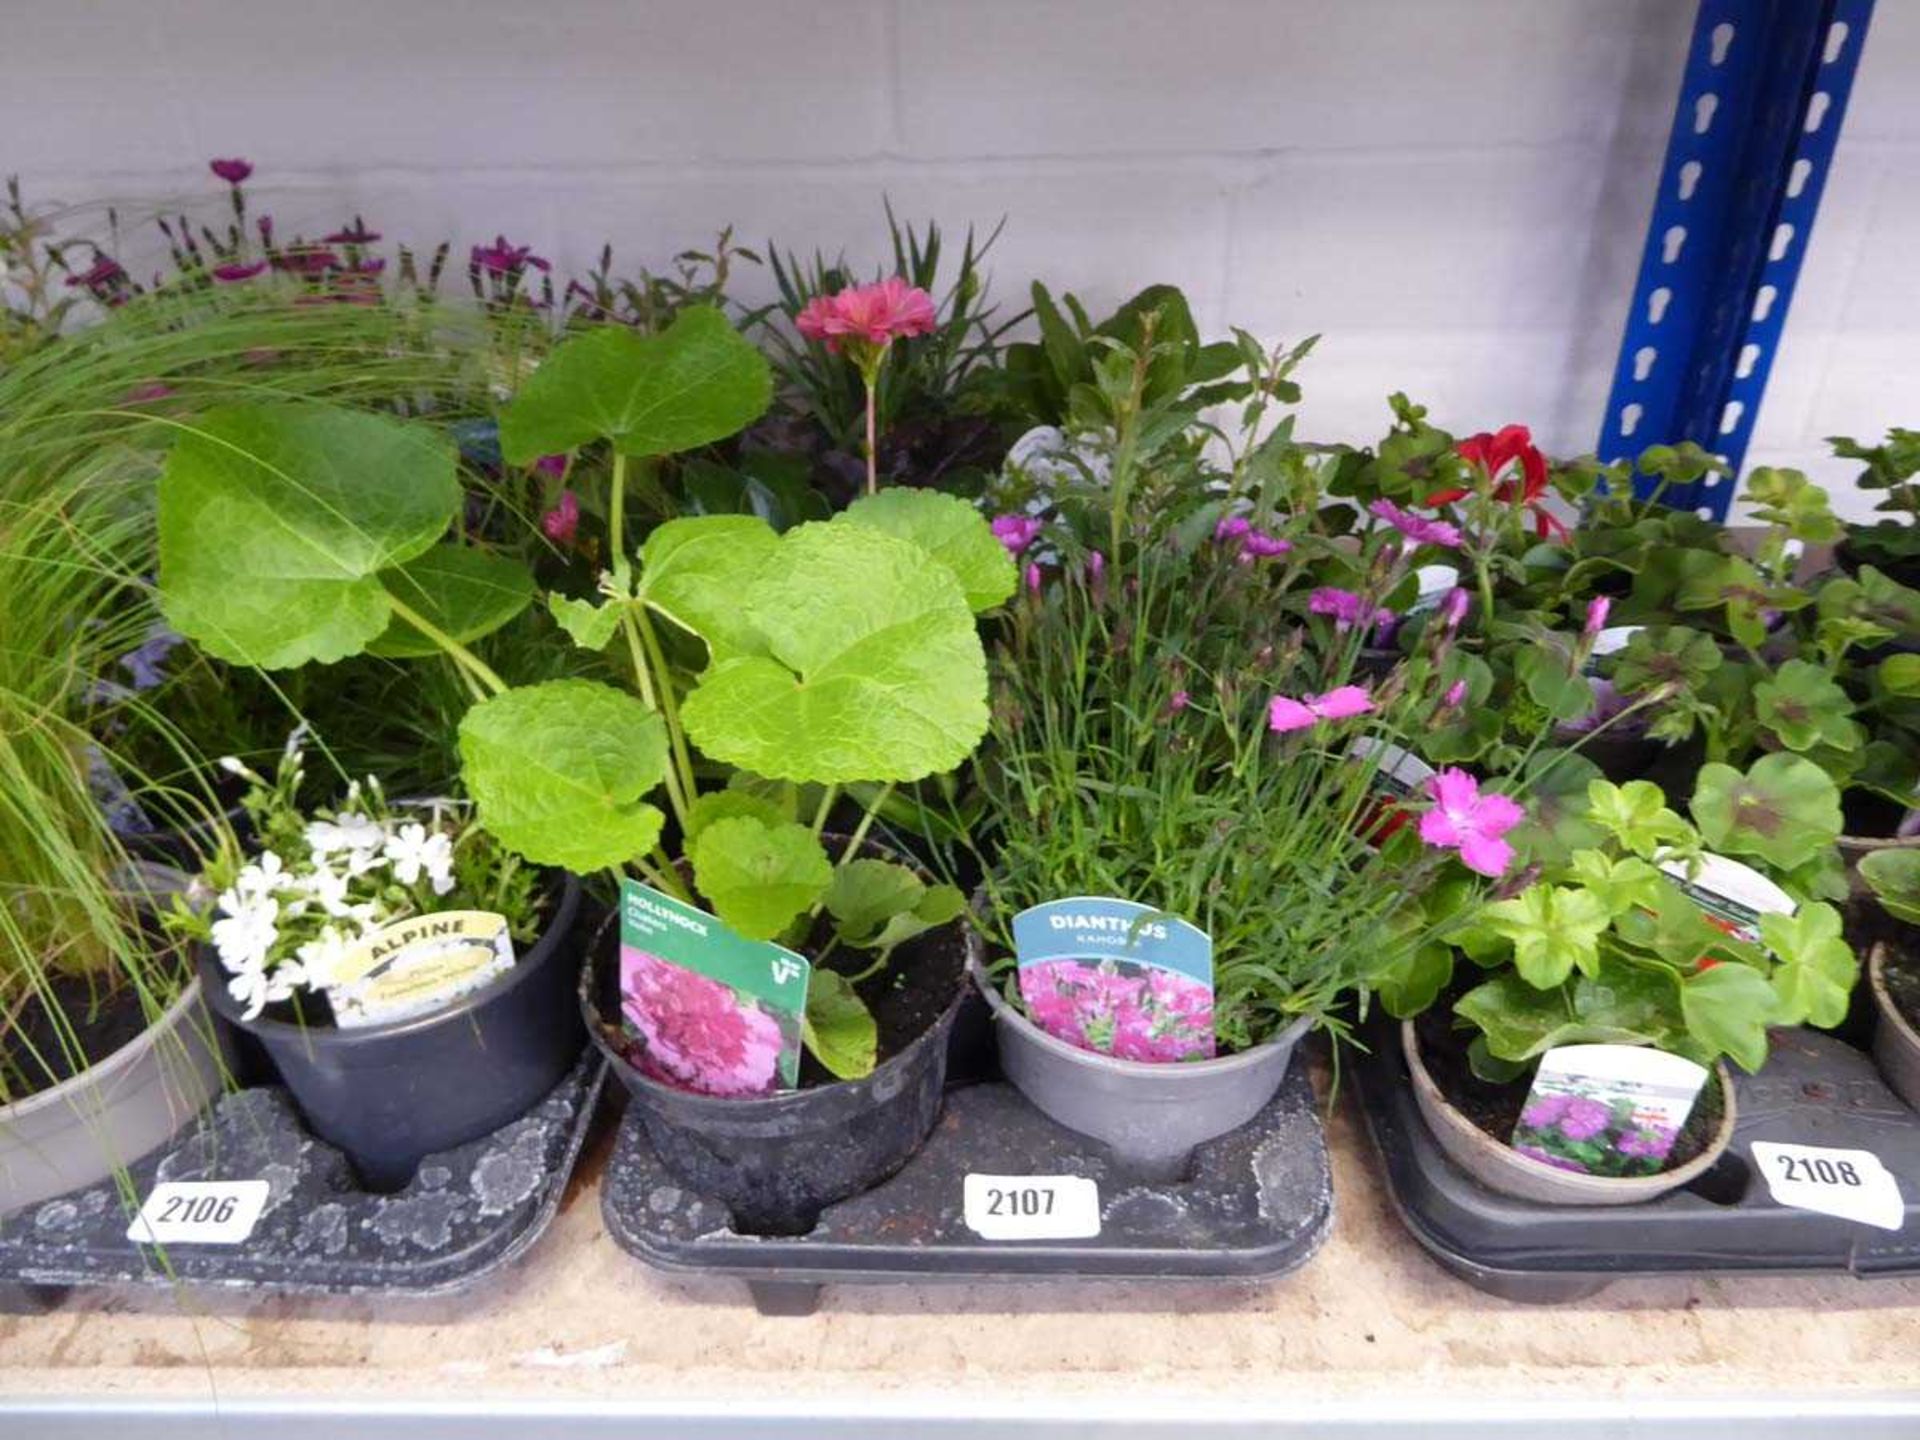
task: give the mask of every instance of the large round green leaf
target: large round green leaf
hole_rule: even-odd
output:
[[[988,610],[1012,597],[1019,581],[1013,559],[976,507],[957,497],[925,489],[895,487],[856,500],[835,521],[870,526],[916,543],[955,574],[975,612]]]
[[[381,577],[390,594],[455,641],[464,645],[496,630],[519,614],[531,601],[535,587],[532,576],[519,561],[467,546],[443,543]],[[440,655],[440,646],[397,613],[385,631],[366,647],[370,653],[391,659]]]
[[[731,658],[712,666],[681,712],[689,734],[708,756],[770,778],[808,782],[911,781],[955,767],[975,749],[987,727],[985,659],[960,582],[918,546],[866,526],[815,522],[786,533],[742,599],[746,616],[765,639],[767,654]]]
[[[1781,869],[1792,869],[1812,860],[1833,845],[1842,828],[1839,792],[1832,779],[1817,765],[1802,756],[1775,752],[1756,761],[1745,774],[1717,761],[1701,767],[1690,809],[1702,835],[1713,849],[1726,854],[1756,856]]]
[[[502,453],[513,464],[528,464],[544,455],[568,451],[597,440],[608,440],[622,454],[649,456],[671,454],[709,444],[738,432],[765,412],[771,398],[771,374],[765,359],[716,308],[700,306],[683,310],[673,324],[657,335],[642,335],[623,326],[610,326],[567,339],[535,370],[499,418]]]
[[[765,648],[758,631],[742,610],[742,598],[779,546],[779,536],[765,521],[753,516],[718,515],[673,519],[653,528],[642,548],[639,594],[646,604],[705,642],[713,661],[760,652]]]
[[[808,827],[795,822],[770,822],[758,816],[738,815],[708,822],[690,848],[696,889],[712,904],[719,918],[739,933],[753,940],[772,940],[819,899],[833,879],[834,871],[820,841]]]
[[[276,404],[216,408],[173,445],[158,486],[159,591],[162,610],[171,624],[220,659],[272,668],[339,660],[362,650],[388,627],[392,606],[377,573],[421,556],[444,533],[460,502],[452,444],[431,431],[380,416],[319,405]]]
[[[642,798],[664,779],[667,760],[666,730],[660,717],[633,696],[594,681],[571,678],[510,690],[477,704],[464,716],[459,733],[463,777],[483,825],[503,843],[532,861],[582,872],[617,866],[650,851],[658,841],[664,816]]]

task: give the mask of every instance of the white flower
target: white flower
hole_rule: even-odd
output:
[[[224,770],[236,776],[262,785],[266,783],[262,777],[234,756],[225,756],[218,759],[217,764]]]
[[[296,882],[277,853],[267,850],[259,856],[256,861],[242,868],[235,878],[233,889],[243,900],[271,897],[279,890]]]
[[[337,928],[329,926],[323,930],[318,938],[298,947],[297,954],[305,983],[314,987],[324,987],[332,983],[337,967],[350,951],[351,945],[345,935]]]
[[[362,814],[347,812],[341,814],[333,821],[311,821],[305,828],[304,837],[316,858],[346,851],[351,856],[378,850],[387,838],[386,830],[375,820]],[[363,873],[365,867],[353,871],[350,860],[350,873]]]
[[[289,734],[283,748],[283,758],[291,762],[299,759],[305,742],[311,730],[310,724],[303,719]]]
[[[229,890],[220,896],[220,906],[226,914],[211,926],[211,938],[224,966],[231,972],[240,973],[262,967],[268,953],[278,936],[277,922],[280,909],[271,898],[245,899]]]
[[[256,1019],[264,1009],[268,999],[268,980],[264,969],[256,967],[238,972],[227,982],[228,993],[236,1003],[242,1007],[242,1020]]]
[[[424,869],[436,894],[446,894],[453,886],[451,874],[452,850],[448,837],[439,833],[430,834],[424,825],[412,823],[403,826],[387,842],[384,854],[392,864],[395,876],[404,885],[416,884]]]
[[[333,917],[345,916],[350,908],[347,901],[351,876],[320,863],[302,882],[302,888],[325,913]]]

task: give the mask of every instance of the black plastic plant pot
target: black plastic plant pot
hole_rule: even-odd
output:
[[[220,1017],[258,1041],[313,1132],[344,1152],[369,1189],[385,1191],[403,1187],[425,1156],[485,1136],[537,1106],[572,1068],[585,1042],[573,991],[580,958],[577,927],[582,901],[579,881],[568,874],[555,885],[548,927],[499,979],[438,1011],[384,1025],[353,1028],[298,1024],[262,1017],[245,1021],[227,989],[227,977],[210,949],[199,956],[204,992]]]
[[[654,1153],[678,1182],[727,1206],[737,1233],[770,1236],[802,1236],[813,1229],[823,1208],[873,1187],[900,1169],[924,1144],[940,1112],[952,1029],[964,995],[962,922],[927,934],[915,948],[951,963],[951,995],[930,1026],[859,1081],[835,1081],[761,1097],[718,1097],[688,1092],[653,1079],[636,1068],[618,1042],[618,920],[610,919],[595,938],[579,991],[587,1029],[628,1091]]]

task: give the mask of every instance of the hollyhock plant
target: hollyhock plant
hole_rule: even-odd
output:
[[[930,334],[937,326],[937,313],[931,295],[898,276],[892,276],[870,285],[848,287],[834,294],[814,296],[795,316],[795,326],[806,339],[824,344],[831,353],[844,355],[855,364],[864,385],[866,405],[867,494],[877,492],[877,429],[876,392],[881,372],[894,340]]]
[[[1467,868],[1492,879],[1504,876],[1513,861],[1513,848],[1503,837],[1525,819],[1525,812],[1512,798],[1497,794],[1481,794],[1477,780],[1462,770],[1451,768],[1441,770],[1430,782],[1434,806],[1420,817],[1419,835],[1429,846],[1456,849]]]

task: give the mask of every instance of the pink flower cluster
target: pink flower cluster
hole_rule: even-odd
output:
[[[1211,988],[1171,972],[1110,962],[1094,966],[1079,960],[1050,960],[1020,969],[1021,992],[1032,1020],[1044,1031],[1076,1047],[1134,1061],[1165,1062],[1211,1058],[1214,1050]]]
[[[830,296],[816,296],[796,315],[795,326],[806,338],[823,342],[831,352],[839,353],[848,341],[883,349],[894,339],[929,334],[937,325],[937,314],[930,294],[894,275],[872,285],[848,287]]]
[[[1291,542],[1255,528],[1244,516],[1225,516],[1217,523],[1214,535],[1215,541],[1236,544],[1235,557],[1239,564],[1251,564],[1255,559],[1275,557],[1293,549]]]
[[[1362,595],[1336,587],[1317,587],[1309,595],[1309,612],[1315,615],[1329,616],[1334,619],[1336,632],[1344,632],[1357,626],[1365,626],[1370,629],[1390,623],[1396,618],[1391,610],[1370,605]]]
[[[623,945],[621,955],[623,1013],[642,1041],[632,1057],[638,1068],[656,1080],[693,1092],[721,1096],[757,1095],[776,1088],[784,1041],[779,1023],[750,998],[717,981],[647,953]]]

